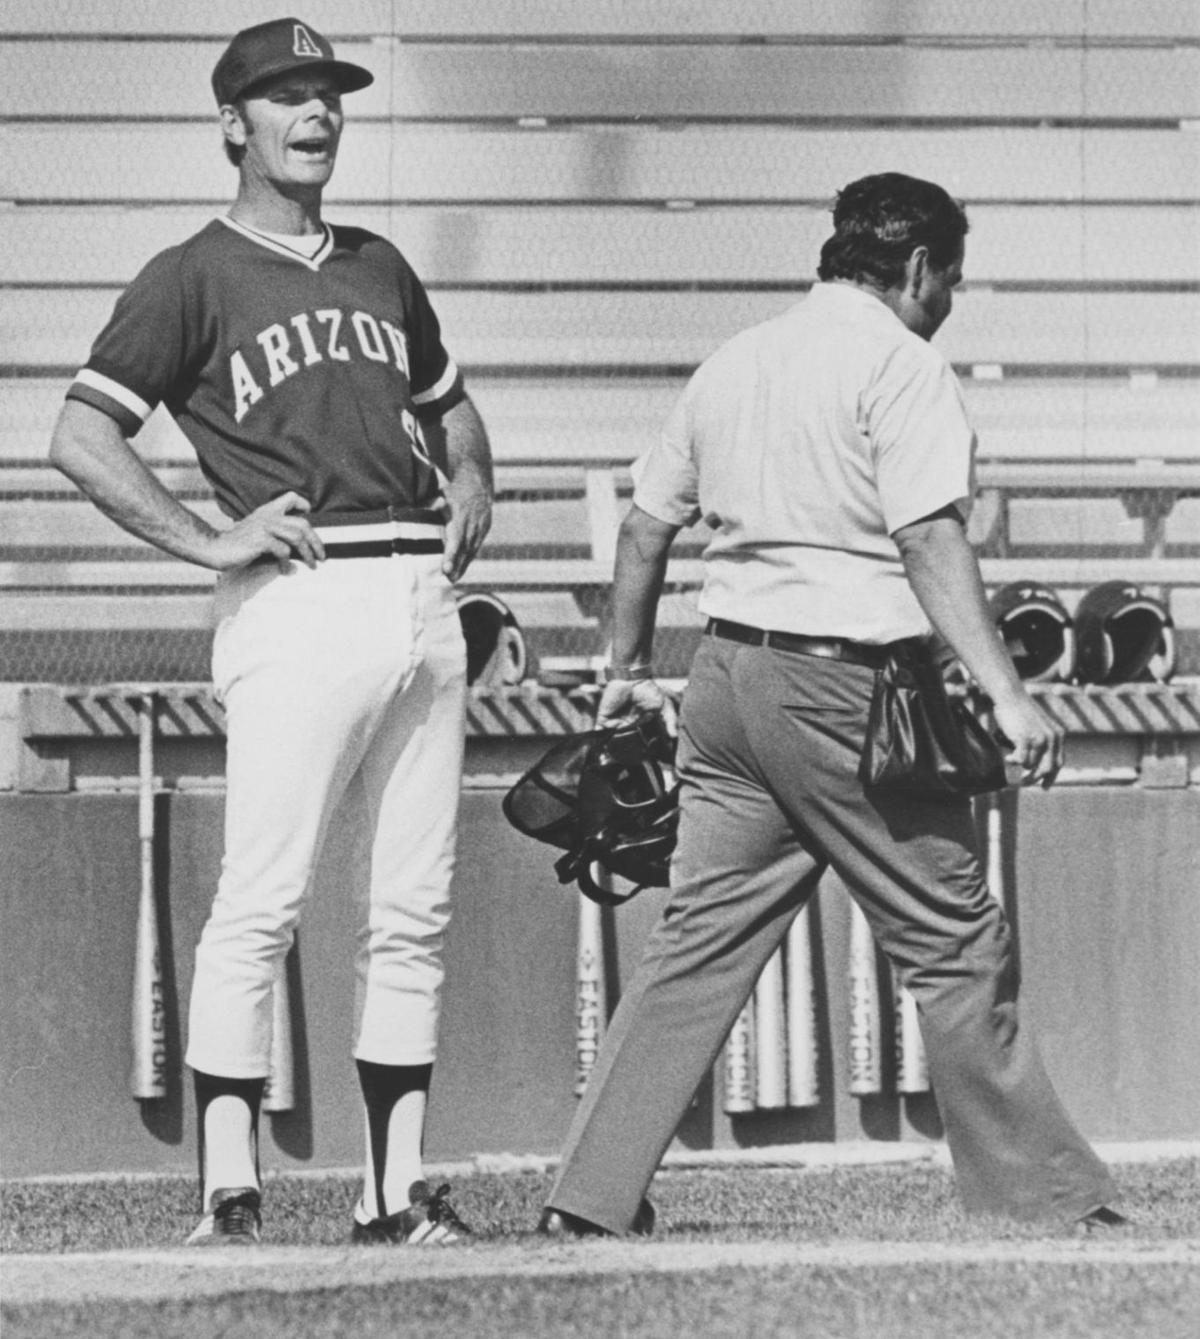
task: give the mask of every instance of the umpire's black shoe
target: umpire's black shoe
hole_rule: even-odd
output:
[[[616,1234],[582,1217],[547,1206],[543,1211],[536,1228],[537,1234],[556,1239],[573,1239],[612,1236]],[[653,1231],[656,1218],[655,1210],[648,1199],[643,1199],[629,1231],[632,1235],[649,1236]]]
[[[1087,1235],[1132,1227],[1132,1223],[1126,1216],[1108,1206],[1099,1206],[1077,1219],[1077,1228]]]
[[[261,1224],[261,1195],[255,1187],[214,1190],[211,1199],[212,1209],[201,1220],[188,1239],[187,1244],[201,1246],[254,1246],[259,1244]]]

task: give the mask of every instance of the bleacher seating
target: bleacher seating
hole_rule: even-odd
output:
[[[424,277],[495,442],[501,488],[494,533],[467,580],[508,600],[542,661],[601,657],[614,525],[629,491],[628,462],[650,444],[691,369],[731,332],[792,303],[810,282],[833,190],[854,176],[891,167],[940,180],[967,202],[972,220],[965,287],[938,342],[961,372],[979,430],[981,494],[973,529],[991,586],[1026,576],[1060,587],[1069,602],[1111,575],[1142,582],[1168,598],[1181,633],[1181,667],[1200,672],[1200,56],[1200,10],[1159,0],[1109,0],[1103,6],[810,0],[567,3],[563,0],[417,0],[402,7],[398,34],[383,0],[313,0],[304,15],[378,79],[346,105],[351,120],[326,214],[392,235]],[[151,552],[106,521],[45,464],[45,448],[62,393],[121,287],[148,257],[224,209],[235,179],[220,151],[207,73],[231,30],[276,14],[270,6],[218,0],[199,11],[173,0],[54,6],[10,0],[0,15],[0,100],[10,201],[0,225],[0,678],[204,678],[210,574]],[[136,446],[189,505],[212,508],[185,442],[160,412]],[[681,541],[662,618],[679,661],[697,624],[692,598],[702,535]]]

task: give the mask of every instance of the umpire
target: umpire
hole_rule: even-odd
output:
[[[928,341],[948,315],[962,271],[967,220],[963,208],[935,184],[891,172],[854,181],[839,194],[814,289],[791,310],[728,341],[693,376],[655,448],[636,464],[634,502],[622,525],[616,562],[613,660],[599,708],[601,724],[664,704],[650,664],[654,621],[670,545],[681,528],[702,521],[710,530],[700,607],[708,621],[683,694],[679,728],[680,824],[668,902],[612,1023],[570,1132],[540,1230],[577,1235],[648,1230],[654,1218],[644,1193],[684,1111],[767,961],[828,866],[838,871],[918,1005],[931,1073],[964,1205],[969,1212],[1106,1227],[1124,1220],[1108,1206],[1115,1185],[1062,1108],[1019,1013],[1010,929],[981,875],[968,799],[865,792],[857,776],[874,676],[889,643],[940,633],[995,705],[996,719],[1027,782],[1050,785],[1062,762],[1062,739],[1027,696],[996,633],[964,525],[971,501],[974,439],[955,374]]]

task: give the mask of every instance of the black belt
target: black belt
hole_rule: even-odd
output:
[[[394,554],[440,554],[444,552],[444,543],[440,538],[414,539],[395,538],[341,543],[325,539],[324,544],[326,558],[358,558],[388,556]]]
[[[765,630],[731,621],[713,618],[708,621],[705,631],[710,635],[746,644],[765,646],[782,651],[851,663],[875,669],[883,665],[891,649],[889,645],[869,644],[834,638],[822,638],[782,631]]]

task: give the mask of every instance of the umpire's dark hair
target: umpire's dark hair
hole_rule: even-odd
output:
[[[883,173],[859,178],[839,192],[833,208],[834,234],[822,246],[818,275],[821,280],[845,279],[889,289],[903,281],[906,263],[916,247],[926,246],[931,264],[940,270],[952,263],[969,228],[964,206],[936,184],[899,173]]]

